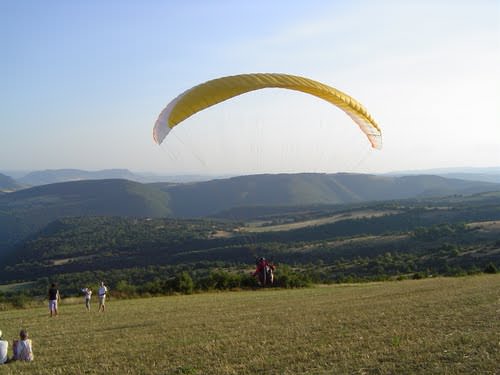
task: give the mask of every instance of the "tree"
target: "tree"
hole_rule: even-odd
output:
[[[130,284],[125,280],[122,280],[118,281],[114,289],[122,295],[125,296],[131,296],[135,294],[136,290],[135,286],[134,286]]]
[[[180,292],[184,294],[190,294],[193,292],[194,288],[194,283],[191,277],[187,271],[182,272],[176,276],[175,285],[176,283],[176,289]]]
[[[499,271],[498,270],[496,266],[496,265],[491,262],[485,267],[484,272],[487,273],[491,274],[495,274]]]

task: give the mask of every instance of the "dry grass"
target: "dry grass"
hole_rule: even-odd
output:
[[[500,232],[500,221],[485,221],[481,222],[476,222],[467,224],[467,227],[473,229],[478,229],[482,231],[489,232]]]
[[[239,228],[241,232],[252,232],[257,233],[264,232],[287,231],[313,226],[317,226],[326,224],[330,224],[344,220],[381,217],[382,216],[395,214],[399,211],[389,210],[363,210],[359,211],[355,211],[346,213],[338,214],[331,216],[289,223],[270,225],[262,225],[266,222],[251,222],[247,224],[247,226]]]
[[[396,282],[327,286],[297,290],[265,290],[253,292],[237,292],[116,301],[110,301],[106,314],[98,314],[94,305],[92,313],[85,313],[83,304],[61,306],[61,315],[55,319],[49,319],[45,309],[0,312],[0,327],[11,340],[22,326],[28,328],[34,341],[35,363],[12,363],[0,367],[0,374],[328,374],[497,374],[500,361],[500,275],[486,275],[465,278],[442,278]]]

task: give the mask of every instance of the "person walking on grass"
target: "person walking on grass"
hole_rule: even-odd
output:
[[[105,310],[105,302],[108,289],[105,285],[104,282],[101,282],[101,284],[98,290],[99,306],[98,312],[102,311],[103,313]]]
[[[50,317],[53,317],[58,315],[58,303],[60,300],[60,295],[55,283],[52,283],[51,286],[48,291],[48,297],[49,301],[48,308],[49,306]]]
[[[90,311],[90,305],[92,293],[92,289],[89,287],[85,287],[87,288],[83,288],[82,291],[84,293],[85,303],[86,308],[89,313]]]

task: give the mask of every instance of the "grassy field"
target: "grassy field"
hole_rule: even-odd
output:
[[[328,216],[315,219],[311,219],[307,220],[281,224],[269,225],[265,222],[261,221],[248,222],[245,227],[240,228],[240,232],[251,232],[255,233],[270,232],[288,231],[313,226],[328,224],[330,224],[344,220],[348,220],[366,218],[373,218],[398,213],[398,211],[390,210],[381,210],[377,211],[373,210],[359,210],[361,211],[356,211]]]
[[[10,342],[22,327],[28,328],[34,343],[35,361],[31,363],[11,363],[0,367],[0,374],[398,374],[500,374],[500,274],[458,278],[440,278],[394,282],[325,286],[296,290],[264,290],[249,292],[235,292],[109,301],[106,314],[99,314],[94,304],[92,313],[86,313],[83,304],[61,305],[59,317],[50,319],[45,308],[0,312],[0,327]]]

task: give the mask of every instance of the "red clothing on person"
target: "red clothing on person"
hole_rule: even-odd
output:
[[[262,272],[268,267],[272,270],[274,270],[274,266],[267,261],[266,259],[262,259],[257,263],[257,267],[254,273],[253,274],[254,276],[257,275],[261,272]]]

